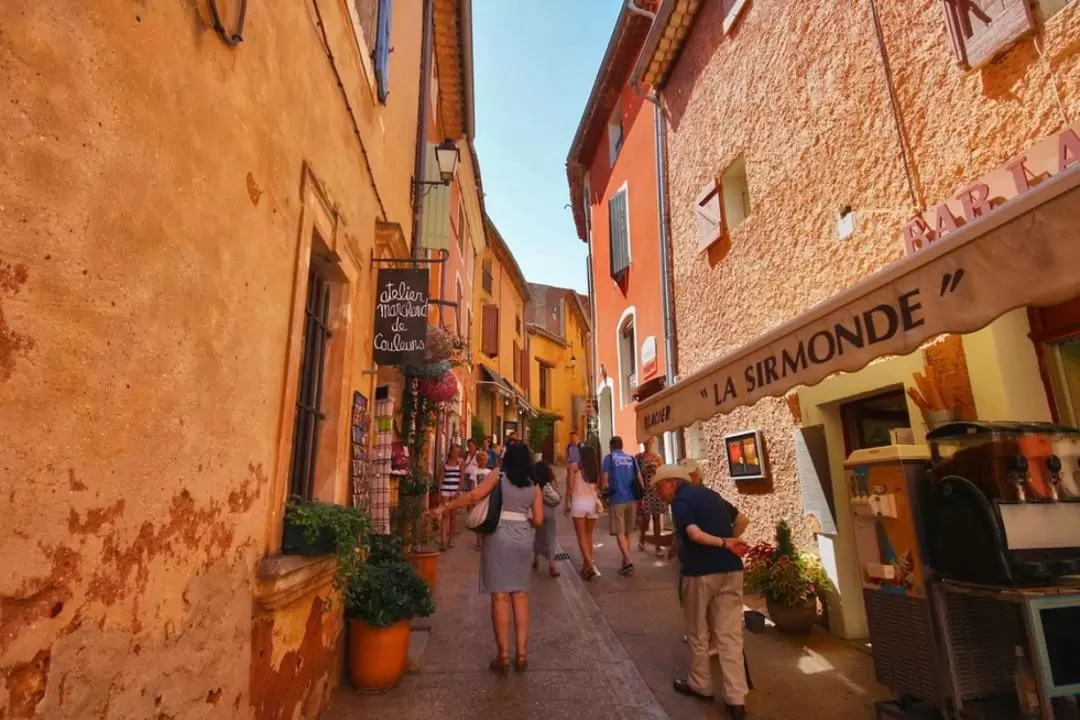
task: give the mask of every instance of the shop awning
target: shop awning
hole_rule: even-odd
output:
[[[509,397],[514,397],[516,393],[512,386],[496,372],[481,363],[480,368],[483,377],[485,377],[487,383],[493,383],[495,387],[491,388],[494,391]]]
[[[795,387],[815,385],[833,373],[858,371],[877,357],[908,354],[933,337],[947,333],[963,334],[979,330],[1014,308],[1057,304],[1080,294],[1080,165],[1075,165],[932,244],[870,276],[840,294],[639,403],[636,411],[639,437],[658,435],[769,397],[779,397]]]

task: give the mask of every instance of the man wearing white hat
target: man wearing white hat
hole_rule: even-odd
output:
[[[724,701],[733,720],[746,718],[745,701],[748,690],[743,651],[742,557],[750,547],[739,537],[749,520],[717,493],[692,481],[690,469],[685,465],[668,464],[658,469],[650,481],[665,502],[671,504],[685,585],[685,604],[690,660],[687,677],[674,682],[675,691],[701,699],[711,700],[714,694],[709,649],[712,634],[718,639],[718,658],[722,673]]]

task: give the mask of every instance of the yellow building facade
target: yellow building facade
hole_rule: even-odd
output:
[[[589,315],[581,296],[569,289],[530,283],[530,298],[527,309],[527,331],[529,338],[529,402],[536,411],[554,416],[554,428],[548,439],[533,449],[542,454],[548,462],[564,463],[566,449],[571,431],[578,431],[580,441],[584,441],[587,429],[588,367],[590,328]]]
[[[490,218],[485,217],[486,244],[476,268],[474,307],[479,315],[474,328],[473,360],[475,367],[476,396],[475,427],[500,445],[511,431],[522,437],[533,410],[529,402],[527,336],[524,319],[529,290],[525,277],[501,235]]]

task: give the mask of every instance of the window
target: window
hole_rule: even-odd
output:
[[[608,200],[609,220],[610,272],[611,277],[620,281],[630,266],[630,248],[627,188],[623,187]]]
[[[623,111],[621,99],[617,101],[608,124],[608,132],[610,164],[613,167],[624,141],[623,126]]]
[[[378,10],[376,36],[374,54],[374,65],[379,102],[385,103],[389,93],[389,70],[391,47],[391,30],[392,0],[378,0]]]
[[[633,314],[624,321],[619,330],[618,346],[620,377],[621,401],[624,406],[630,399],[633,391],[637,385],[636,346],[634,319]]]
[[[521,367],[521,350],[516,340],[513,344],[513,370],[512,379],[515,384],[521,385],[522,368]]]
[[[943,4],[954,53],[961,64],[969,68],[981,67],[1009,48],[1019,38],[1034,28],[1034,20],[1028,0],[994,0],[990,3],[983,0],[946,0]]]
[[[489,295],[493,294],[492,262],[490,258],[485,258],[482,263],[482,286],[484,291]]]
[[[321,426],[325,416],[322,408],[323,390],[328,344],[332,335],[330,327],[331,285],[313,262],[308,278],[299,384],[297,396],[290,478],[290,497],[297,496],[307,501],[314,498],[315,463]]]
[[[496,305],[490,304],[484,304],[482,312],[482,352],[490,357],[494,358],[498,356],[499,340],[499,309]]]
[[[907,407],[907,396],[901,388],[840,405],[840,409],[845,440],[845,451],[847,455],[856,450],[890,445],[890,431],[895,429],[910,428],[911,423]]]
[[[550,408],[550,366],[543,363],[539,363],[539,402],[541,407],[546,408]]]
[[[727,169],[722,176],[719,185],[713,179],[699,192],[695,207],[698,235],[698,249],[704,251],[723,238],[728,236],[749,216],[751,209],[748,182],[744,157],[740,155]]]

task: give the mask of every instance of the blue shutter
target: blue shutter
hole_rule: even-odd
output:
[[[389,68],[390,56],[392,0],[379,0],[379,5],[377,22],[376,43],[374,54],[374,62],[379,101],[385,103],[389,93]]]
[[[627,217],[627,192],[622,190],[611,197],[608,202],[609,210],[610,273],[612,278],[619,279],[626,273],[630,265]]]

